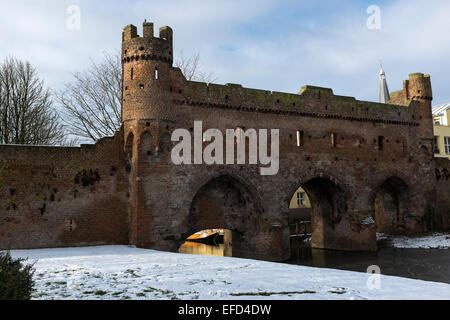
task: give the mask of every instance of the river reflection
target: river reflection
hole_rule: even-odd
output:
[[[203,255],[218,256],[226,256],[224,253],[225,249],[225,245],[224,244],[214,245],[209,245],[201,243],[186,241],[180,246],[179,251],[180,253],[191,254]]]
[[[389,247],[382,247],[376,252],[353,252],[311,249],[308,243],[291,239],[291,259],[283,263],[310,266],[362,272],[366,272],[369,266],[376,265],[380,267],[382,274],[423,280],[450,283],[450,250],[426,249],[401,249]],[[231,249],[229,255],[223,253],[227,251],[224,244],[216,245],[211,245],[200,243],[186,241],[179,249],[179,253],[216,256],[231,256]]]
[[[383,247],[379,245],[380,249],[376,252],[352,252],[312,249],[307,245],[300,241],[291,241],[291,259],[285,262],[291,264],[346,270],[352,271],[365,272],[369,266],[376,265],[380,267],[382,274],[431,281],[450,283],[450,250],[426,249],[402,249],[390,247]]]

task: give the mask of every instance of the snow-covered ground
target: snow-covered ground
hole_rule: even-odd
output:
[[[10,251],[14,257],[28,257],[30,263],[38,259],[35,265],[36,270],[35,277],[37,291],[33,295],[33,299],[235,299],[420,299],[450,299],[450,284],[431,282],[381,275],[379,281],[369,274],[354,272],[275,263],[233,258],[209,256],[199,256],[142,249],[125,246],[98,246],[94,247],[51,249],[17,250]]]
[[[377,240],[388,239],[390,243],[390,245],[396,248],[407,248],[444,249],[450,249],[450,234],[448,233],[445,234],[441,233],[435,233],[427,236],[416,237],[394,236],[383,234],[377,234]]]

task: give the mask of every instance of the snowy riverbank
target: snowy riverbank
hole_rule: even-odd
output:
[[[393,236],[388,235],[384,234],[377,234],[377,240],[388,240],[390,246],[397,248],[412,248],[435,249],[450,249],[450,233],[435,233],[430,235],[417,237]]]
[[[100,246],[94,247],[51,249],[17,250],[10,251],[14,257],[28,257],[30,262],[38,260],[35,266],[36,291],[33,296],[34,299],[225,299],[408,299],[450,299],[450,284],[431,282],[381,275],[379,289],[368,289],[367,284],[370,274],[242,259],[208,256],[198,256],[141,249],[124,246]]]

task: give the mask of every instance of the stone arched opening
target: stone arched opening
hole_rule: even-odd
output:
[[[134,133],[133,135],[133,132],[130,132],[127,136],[125,143],[124,150],[126,155],[131,159],[133,155]]]
[[[221,176],[213,178],[199,189],[195,195],[190,205],[186,231],[182,236],[183,240],[200,230],[223,229],[228,231],[225,235],[224,243],[230,247],[224,249],[229,251],[227,255],[235,257],[249,257],[254,250],[255,246],[254,239],[259,213],[258,203],[248,187],[241,182],[229,175],[221,175]]]
[[[376,190],[376,193],[374,197],[374,211],[377,228],[377,232],[389,234],[398,234],[403,233],[406,229],[405,220],[408,210],[410,198],[408,185],[400,178],[396,176],[392,176],[384,181]]]
[[[320,177],[309,180],[301,185],[306,192],[310,200],[311,206],[310,212],[311,218],[311,243],[313,248],[333,248],[335,239],[334,235],[336,231],[336,225],[339,224],[343,216],[347,210],[347,198],[345,192],[337,183],[326,177]]]
[[[310,223],[311,247],[319,249],[336,249],[349,250],[352,246],[348,240],[352,231],[348,227],[347,222],[341,223],[344,219],[348,210],[347,200],[349,199],[349,195],[338,180],[330,176],[324,175],[312,177],[304,179],[297,185],[289,190],[296,190],[300,187],[307,194],[309,208],[308,211]],[[289,200],[292,204],[292,194],[289,194]],[[291,235],[293,229],[291,225],[290,231]],[[298,237],[304,237],[301,233]]]

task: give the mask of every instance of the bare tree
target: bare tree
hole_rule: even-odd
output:
[[[92,62],[89,68],[82,73],[73,73],[73,82],[66,84],[64,90],[56,94],[56,98],[62,109],[64,122],[67,126],[70,134],[85,140],[97,141],[99,139],[106,136],[111,136],[121,127],[121,111],[122,79],[121,58],[120,54],[112,54],[104,53],[102,61],[98,63]],[[180,68],[187,79],[190,80],[209,82],[213,81],[213,75],[201,72],[200,67],[200,55],[196,54],[189,58],[184,57],[181,51],[180,58],[175,62],[175,66]]]
[[[217,80],[212,72],[208,73],[202,71],[200,61],[200,55],[201,54],[197,53],[189,57],[185,57],[183,51],[180,51],[179,58],[174,61],[174,66],[180,68],[183,74],[188,81],[198,81],[203,82],[210,83]]]
[[[78,72],[73,74],[74,79],[72,83],[66,84],[64,90],[56,94],[56,98],[62,108],[63,116],[63,120],[66,124],[70,134],[81,138],[95,141],[106,136],[111,136],[120,128],[121,122],[121,95],[122,75],[120,54],[113,55],[104,53],[103,60],[99,63],[91,62],[91,66],[83,73]]]
[[[0,143],[5,144],[59,145],[66,143],[64,129],[57,113],[53,107],[50,91],[44,87],[44,83],[38,76],[35,68],[28,62],[24,62],[12,57],[7,57],[0,65]]]

